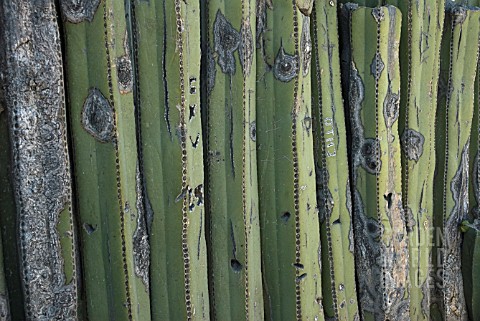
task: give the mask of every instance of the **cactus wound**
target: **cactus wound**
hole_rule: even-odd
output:
[[[287,54],[284,49],[282,44],[279,50],[275,59],[275,63],[273,69],[273,73],[276,79],[285,82],[289,82],[297,76],[298,72],[298,57],[291,55]]]
[[[402,135],[401,140],[401,145],[404,152],[406,156],[409,160],[413,160],[418,161],[420,157],[421,157],[423,153],[424,137],[421,133],[415,130],[411,129],[406,129]]]
[[[446,316],[450,317],[456,317],[460,320],[466,313],[461,270],[461,261],[458,259],[461,255],[461,246],[462,238],[459,224],[467,217],[469,208],[468,201],[469,140],[468,140],[463,149],[459,166],[450,184],[454,206],[445,224],[444,233],[444,249],[443,266],[444,270],[443,275],[443,286],[445,293],[445,308]]]
[[[74,23],[78,23],[82,22],[86,20],[91,22],[98,7],[101,0],[61,0],[60,2],[61,10],[63,15],[69,22]]]
[[[134,270],[136,275],[141,278],[146,288],[147,294],[149,290],[149,279],[150,257],[150,246],[147,225],[147,217],[152,217],[153,215],[147,211],[151,211],[151,207],[147,205],[144,196],[145,191],[142,184],[142,176],[138,165],[137,164],[136,181],[136,197],[137,220],[137,226],[133,236],[133,246]]]
[[[82,115],[82,124],[85,130],[95,138],[101,142],[108,142],[112,140],[114,133],[114,113],[112,107],[108,101],[97,88],[91,88],[83,106]]]
[[[225,17],[218,9],[216,16],[214,24],[214,45],[215,51],[218,55],[218,63],[220,66],[223,73],[232,75],[235,73],[236,67],[235,58],[233,54],[238,48],[241,41],[241,37],[239,32],[235,30],[229,21]]]
[[[391,128],[395,122],[398,118],[399,114],[399,110],[400,98],[398,93],[393,93],[392,94],[391,89],[389,85],[387,96],[384,102],[384,107],[383,112],[385,123],[388,128]]]

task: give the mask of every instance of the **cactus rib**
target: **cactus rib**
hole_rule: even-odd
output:
[[[348,173],[347,144],[344,124],[345,120],[341,93],[339,56],[337,27],[336,8],[327,2],[315,4],[312,16],[313,20],[314,50],[315,67],[314,87],[315,91],[314,100],[314,106],[318,106],[314,111],[315,126],[319,129],[319,138],[315,137],[317,153],[317,175],[318,201],[322,226],[322,254],[329,254],[324,269],[324,284],[325,315],[340,320],[355,320],[359,319],[355,279],[353,228],[351,214],[350,186]],[[332,303],[326,303],[331,296]]]

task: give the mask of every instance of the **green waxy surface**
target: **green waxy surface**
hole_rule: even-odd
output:
[[[99,5],[91,22],[86,21],[74,24],[66,21],[64,27],[66,44],[69,111],[73,141],[78,223],[80,227],[83,261],[84,285],[87,299],[86,303],[87,317],[91,320],[150,320],[149,292],[147,287],[135,273],[133,254],[133,235],[136,225],[137,209],[135,205],[138,196],[136,192],[137,150],[136,144],[133,96],[130,89],[121,89],[119,83],[120,58],[130,59],[128,50],[125,46],[127,39],[124,3],[116,1],[104,0]],[[107,143],[100,140],[85,129],[82,119],[86,97],[95,89],[95,97],[103,96],[109,107],[113,112],[114,117],[109,124],[113,126],[113,135]]]
[[[256,142],[256,110],[255,106],[256,82],[256,63],[254,59],[255,23],[255,1],[244,0],[231,2],[223,1],[209,1],[207,9],[208,22],[207,75],[208,82],[207,95],[207,125],[206,129],[208,140],[206,169],[208,173],[207,193],[210,195],[208,212],[209,222],[210,259],[209,264],[210,294],[212,301],[212,317],[217,320],[240,319],[263,320],[263,302],[260,247],[260,221],[258,209]],[[226,48],[238,47],[232,52]],[[233,38],[228,42],[227,35]]]
[[[145,185],[145,198],[151,213],[151,222],[147,223],[151,248],[151,262],[150,289],[153,320],[205,320],[209,318],[209,303],[205,233],[204,181],[200,99],[201,84],[200,79],[200,25],[199,2],[134,1],[133,5],[134,54],[137,67],[135,81],[137,117],[141,149],[141,168]]]
[[[318,214],[316,207],[316,198],[315,169],[313,147],[311,101],[310,39],[310,19],[302,15],[293,2],[277,2],[272,6],[265,2],[260,7],[260,28],[256,37],[261,46],[257,48],[257,132],[260,214],[262,237],[262,261],[266,318],[276,320],[324,320],[321,280],[320,244]]]
[[[324,306],[326,316],[340,320],[357,320],[359,316],[355,278],[353,227],[347,149],[347,141],[340,78],[339,45],[337,26],[336,6],[332,6],[326,1],[316,3],[313,13],[313,73],[313,107],[316,130],[315,142],[316,150],[318,201],[322,224],[323,286]]]

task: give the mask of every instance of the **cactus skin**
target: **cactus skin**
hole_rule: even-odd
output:
[[[321,250],[316,202],[315,169],[313,149],[311,102],[310,57],[311,40],[309,30],[309,18],[301,14],[294,2],[278,2],[272,7],[265,1],[258,4],[257,11],[257,107],[257,132],[260,208],[265,307],[266,318],[276,320],[323,320],[320,254]],[[295,24],[296,30],[291,32]]]
[[[349,103],[352,138],[352,149],[355,252],[359,285],[359,303],[364,320],[376,320],[380,319],[409,320],[408,279],[408,253],[405,222],[403,216],[401,190],[401,167],[398,125],[400,78],[398,53],[400,38],[401,12],[392,5],[373,9],[360,7],[351,10],[351,46],[350,99]],[[370,31],[377,30],[377,34]]]
[[[27,320],[37,319],[76,318],[78,305],[77,278],[73,222],[70,168],[67,144],[62,62],[59,36],[54,1],[31,2],[15,1],[2,2],[2,37],[4,37],[4,56],[9,58],[5,61],[5,102],[8,110],[9,128],[14,166],[13,175],[18,228],[17,233],[22,267],[20,273],[23,284],[25,316]]]
[[[82,245],[84,282],[87,300],[86,305],[87,317],[91,320],[150,320],[150,310],[148,286],[136,272],[135,252],[147,251],[147,257],[142,260],[148,271],[148,247],[136,247],[133,233],[137,227],[137,218],[142,214],[137,205],[139,198],[137,184],[137,151],[133,105],[131,59],[129,55],[124,3],[120,1],[104,0],[97,3],[89,14],[83,17],[72,15],[69,0],[62,0],[61,7],[65,21],[64,25],[66,45],[69,105],[74,152],[75,175],[80,233]],[[90,2],[81,4],[87,6]]]
[[[208,209],[210,246],[209,273],[212,318],[216,320],[231,320],[236,319],[263,320],[263,302],[260,247],[260,224],[258,206],[256,144],[256,112],[255,108],[256,74],[256,64],[254,58],[255,24],[255,1],[249,0],[233,1],[227,5],[224,1],[207,1],[208,42],[206,50],[207,54],[207,122],[206,131],[208,139],[206,167],[208,172],[207,190],[210,196]],[[229,44],[226,34],[232,36]]]
[[[201,131],[200,88],[200,41],[199,2],[167,1],[154,0],[148,2],[136,0],[132,3],[133,56],[136,65],[135,88],[137,117],[141,160],[141,169],[145,187],[144,191],[151,245],[151,294],[152,320],[205,320],[209,318],[209,304],[205,232],[205,217],[203,189],[203,141]],[[178,26],[175,29],[166,26]],[[158,42],[158,46],[151,45]]]
[[[438,133],[445,132],[446,134],[443,146],[437,149],[439,154],[444,157],[444,162],[439,162],[438,171],[444,177],[436,188],[436,198],[443,201],[436,210],[435,225],[443,231],[443,244],[438,244],[439,250],[435,261],[442,270],[440,282],[441,288],[437,286],[434,293],[436,301],[431,310],[432,317],[437,321],[441,317],[445,320],[468,320],[464,294],[460,260],[462,236],[459,226],[462,221],[468,218],[469,202],[468,196],[469,166],[469,152],[470,138],[474,105],[474,97],[473,93],[476,73],[476,69],[460,62],[469,61],[476,66],[478,59],[478,48],[480,25],[480,11],[472,10],[460,5],[449,4],[447,10],[449,16],[445,26],[445,39],[444,44],[448,51],[444,49],[446,61],[449,65],[448,82],[444,95],[440,103],[445,100],[445,109],[440,104],[438,119]],[[470,46],[473,42],[477,46]]]
[[[313,41],[313,105],[315,124],[316,165],[318,194],[317,199],[322,221],[322,249],[324,300],[325,313],[327,317],[339,320],[359,320],[355,275],[353,228],[347,149],[347,140],[345,130],[345,120],[340,79],[340,70],[336,7],[326,2],[316,2],[312,15]]]
[[[435,168],[435,121],[437,105],[437,95],[440,59],[440,48],[442,36],[445,6],[445,1],[432,0],[421,2],[394,0],[390,0],[386,3],[399,6],[404,16],[400,51],[405,54],[401,55],[402,85],[399,130],[403,151],[402,164],[404,188],[403,194],[404,208],[408,226],[410,283],[410,318],[417,321],[430,319],[431,289],[433,287],[432,266],[433,218],[433,184]]]

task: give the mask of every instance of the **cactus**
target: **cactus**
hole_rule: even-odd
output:
[[[123,2],[109,0],[83,3],[80,7],[68,0],[62,0],[61,5],[64,22],[67,62],[67,75],[69,106],[74,153],[75,177],[81,242],[82,248],[87,318],[94,320],[114,319],[119,320],[150,320],[150,310],[148,286],[149,252],[148,243],[137,240],[135,236],[140,227],[142,213],[141,204],[141,193],[137,187],[137,152],[132,84],[132,70]]]
[[[480,312],[479,308],[480,300],[480,290],[478,286],[480,274],[480,221],[476,218],[472,224],[465,224],[462,226],[468,230],[464,234],[462,249],[462,270],[464,281],[464,286],[466,305],[468,309],[469,320],[476,320],[480,318]]]
[[[4,41],[5,73],[5,100],[8,111],[8,120],[12,151],[13,173],[18,231],[17,237],[21,259],[21,274],[24,298],[25,319],[76,318],[79,298],[77,287],[77,270],[76,248],[73,222],[70,168],[67,144],[62,62],[60,43],[54,1],[30,2],[13,0],[2,3],[2,34]]]
[[[398,126],[400,78],[398,49],[400,38],[401,14],[399,10],[391,5],[372,9],[363,7],[351,8],[351,61],[349,97],[350,124],[352,132],[352,152],[354,224],[356,268],[359,285],[359,302],[364,320],[384,319],[408,320],[409,301],[408,284],[408,253],[405,222],[402,208],[400,146],[398,136]],[[368,43],[376,43],[375,47]]]
[[[249,320],[263,320],[263,302],[260,247],[260,233],[258,205],[256,150],[256,110],[255,106],[256,78],[256,64],[254,58],[255,20],[255,1],[242,0],[226,4],[222,1],[207,1],[207,33],[208,42],[206,46],[207,98],[207,125],[205,129],[208,139],[206,165],[208,176],[207,192],[210,196],[208,213],[209,219],[210,256],[209,263],[210,295],[212,302],[212,318],[218,320],[244,319]]]
[[[399,123],[403,155],[402,159],[403,191],[404,210],[406,215],[409,246],[410,308],[410,320],[430,320],[431,288],[433,284],[431,265],[433,234],[433,183],[435,168],[435,120],[437,104],[437,94],[440,58],[440,46],[442,37],[445,5],[445,1],[432,0],[416,4],[411,1],[392,0],[387,2],[393,5],[398,5],[407,19],[403,20],[401,47],[401,53],[402,84],[400,119]]]
[[[205,234],[203,151],[203,141],[201,129],[200,90],[200,29],[199,2],[137,1],[132,3],[132,35],[135,70],[135,99],[140,150],[141,168],[140,172],[144,183],[144,197],[151,248],[151,262],[150,289],[153,320],[177,319],[204,320],[209,318],[209,304]],[[158,46],[151,45],[158,42]]]
[[[316,151],[317,197],[322,225],[323,283],[324,306],[326,316],[340,320],[358,320],[359,316],[355,279],[354,248],[350,185],[347,152],[347,140],[345,132],[345,118],[341,91],[339,54],[336,7],[325,1],[316,3],[312,14],[313,38],[313,88],[312,92],[315,135],[314,136]]]
[[[448,84],[441,100],[437,119],[439,133],[445,132],[445,138],[437,150],[444,160],[438,164],[438,173],[442,174],[441,183],[436,188],[437,198],[442,201],[436,211],[437,215],[434,219],[435,225],[441,229],[443,236],[442,243],[437,245],[439,249],[435,261],[442,270],[441,279],[441,288],[437,286],[434,293],[436,301],[432,306],[431,312],[434,319],[453,320],[467,320],[460,259],[462,236],[459,226],[462,221],[468,218],[469,203],[468,196],[469,164],[469,149],[474,103],[473,91],[476,73],[476,69],[459,62],[464,61],[472,62],[475,67],[478,61],[479,21],[480,11],[470,9],[464,6],[448,3],[448,18],[445,25],[445,48],[449,48],[445,58],[449,65],[448,72]],[[467,45],[471,43],[477,44],[474,46]]]
[[[266,318],[277,320],[324,320],[321,279],[319,226],[316,205],[315,166],[314,162],[312,129],[310,64],[311,54],[310,19],[299,10],[294,1],[275,2],[273,7],[269,1],[261,1],[257,8],[257,110],[258,179],[260,200],[260,211],[262,238],[262,260]]]

